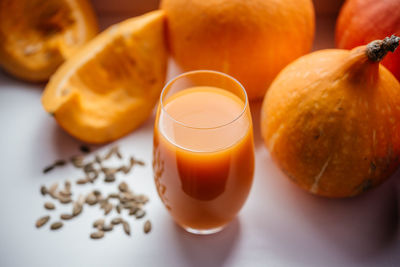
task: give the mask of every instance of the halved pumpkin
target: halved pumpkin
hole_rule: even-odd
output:
[[[98,31],[97,22],[90,3],[86,0],[0,0],[0,65],[4,70],[21,79],[29,81],[46,81],[50,76],[65,59],[69,57],[81,46],[96,35]]]
[[[112,26],[92,40],[62,65],[52,77],[45,89],[42,98],[42,103],[46,111],[53,114],[58,123],[71,135],[83,141],[91,143],[103,143],[111,141],[123,136],[132,131],[147,119],[157,101],[165,80],[167,64],[167,51],[164,32],[164,11],[154,11],[139,17],[133,18]]]

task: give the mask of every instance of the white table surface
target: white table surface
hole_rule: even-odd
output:
[[[175,225],[157,195],[152,176],[151,162],[153,117],[137,130],[113,144],[119,144],[123,153],[137,155],[148,164],[143,168],[136,168],[126,180],[135,191],[148,194],[152,201],[146,206],[147,216],[153,223],[153,231],[146,236],[142,230],[143,221],[131,219],[132,237],[126,236],[120,227],[97,242],[88,238],[92,222],[103,215],[97,207],[87,207],[79,217],[66,223],[60,231],[53,232],[48,229],[48,225],[39,230],[34,227],[34,223],[39,216],[50,213],[55,217],[63,210],[58,204],[56,211],[46,212],[43,207],[44,199],[39,192],[40,185],[77,177],[79,172],[70,166],[62,167],[43,176],[42,169],[55,159],[68,157],[79,152],[78,147],[81,143],[65,133],[42,108],[40,101],[43,85],[34,85],[18,81],[0,72],[0,121],[1,125],[0,140],[0,266],[182,266],[400,266],[400,171],[382,186],[359,197],[343,200],[333,200],[316,197],[304,192],[289,181],[274,164],[263,145],[259,132],[259,115],[260,103],[251,104],[255,130],[256,166],[253,187],[248,200],[237,218],[222,232],[209,236],[196,236],[185,232]],[[83,192],[96,188],[108,191],[111,187],[98,181],[94,186],[79,187]],[[332,42],[324,40],[317,43],[315,47],[320,48]],[[104,153],[110,145],[97,148],[96,152]],[[318,28],[320,35],[328,35],[322,28]]]

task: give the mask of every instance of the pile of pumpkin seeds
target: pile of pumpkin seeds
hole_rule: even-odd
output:
[[[136,219],[141,219],[145,217],[146,213],[143,206],[150,200],[145,194],[135,194],[129,187],[127,183],[123,181],[119,183],[115,191],[105,195],[100,191],[95,189],[85,194],[80,194],[77,198],[73,199],[73,194],[70,181],[66,180],[61,189],[58,182],[54,183],[48,187],[42,185],[40,191],[43,196],[50,196],[53,200],[65,205],[71,205],[71,212],[61,214],[58,219],[50,224],[50,230],[56,230],[62,228],[65,221],[71,220],[81,214],[85,205],[93,206],[98,205],[103,212],[105,217],[110,214],[111,211],[115,209],[119,216],[111,219],[109,223],[106,223],[106,218],[99,218],[93,222],[93,228],[96,230],[90,234],[90,238],[95,239],[99,239],[103,238],[106,232],[110,232],[120,224],[123,230],[127,235],[131,234],[130,226],[128,221],[123,219],[121,214],[124,209],[128,214]],[[144,166],[144,162],[133,157],[129,157],[129,163],[115,168],[104,165],[106,161],[114,156],[119,160],[123,159],[118,147],[113,147],[103,156],[96,154],[93,161],[86,161],[84,156],[80,155],[71,157],[70,161],[75,168],[82,169],[85,177],[76,179],[75,183],[79,186],[87,184],[94,184],[99,177],[102,177],[105,183],[115,183],[117,172],[127,176],[135,165]],[[60,166],[63,166],[69,163],[65,160],[57,160],[52,164],[44,168],[42,173],[47,173]],[[42,227],[50,221],[51,215],[46,215],[36,220],[36,228]],[[143,230],[147,235],[151,230],[152,226],[150,221],[146,220],[143,225]],[[53,202],[49,201],[44,203],[44,208],[49,211],[54,211],[56,207]],[[80,150],[84,153],[89,153],[91,148],[81,145]]]

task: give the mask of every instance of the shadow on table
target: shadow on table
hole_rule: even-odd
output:
[[[185,266],[192,267],[205,267],[222,266],[234,249],[240,236],[240,222],[236,217],[225,229],[218,233],[210,235],[198,236],[187,232],[179,226],[175,224],[175,231],[174,235],[176,239],[176,244],[178,244],[178,249],[182,250],[181,256],[182,254],[187,258],[182,262],[185,262]]]
[[[282,256],[294,262],[314,263],[319,260],[333,264],[336,260],[370,265],[374,262],[387,260],[388,252],[392,258],[394,254],[389,252],[400,249],[400,229],[399,214],[400,188],[396,191],[396,183],[400,183],[400,169],[384,184],[362,195],[346,199],[331,199],[314,196],[302,190],[288,180],[275,164],[265,164],[269,159],[268,153],[263,153],[258,160],[258,172],[271,175],[257,181],[258,185],[255,190],[265,190],[264,195],[268,195],[275,203],[279,203],[280,210],[276,210],[273,205],[260,215],[268,226],[271,231],[260,233],[265,239],[281,247],[285,247],[287,251]],[[293,223],[284,221],[289,218],[298,226],[292,229]],[[267,219],[263,219],[267,215],[274,216]],[[276,249],[276,255],[282,252]]]

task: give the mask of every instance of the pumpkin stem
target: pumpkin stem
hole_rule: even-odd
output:
[[[367,45],[366,49],[366,53],[369,59],[370,60],[376,62],[380,62],[386,55],[389,51],[394,52],[399,45],[400,39],[400,37],[398,37],[394,35],[390,36],[392,37],[387,37],[382,40],[377,40],[373,41]]]

